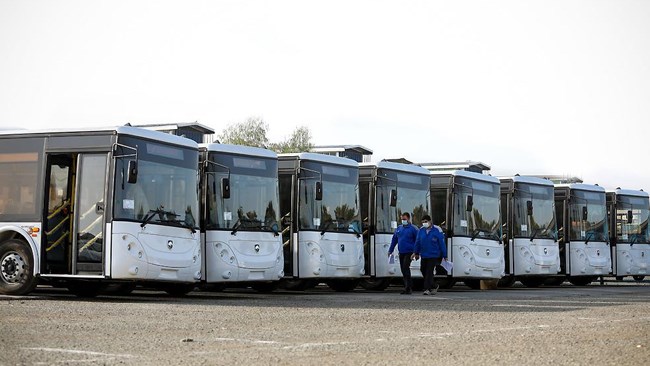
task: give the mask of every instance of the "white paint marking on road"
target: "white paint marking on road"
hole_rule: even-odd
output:
[[[114,357],[130,358],[135,356],[128,354],[112,354],[92,351],[88,351],[68,349],[49,348],[41,347],[24,347],[20,349],[29,350],[49,352],[67,353],[74,354],[79,354],[95,356]]]
[[[544,305],[524,304],[494,304],[491,306],[496,307],[512,307],[533,308],[547,308],[568,309],[577,309],[584,306],[578,305],[571,305],[573,306],[565,305]]]
[[[101,358],[85,359],[81,359],[79,360],[75,359],[63,360],[54,362],[50,361],[46,362],[36,362],[35,365],[50,365],[54,363],[59,364],[59,363],[63,364],[76,363],[101,363],[109,361],[113,361],[117,359],[113,357],[109,357],[107,358]]]
[[[502,328],[490,329],[486,329],[474,330],[470,332],[472,333],[482,333],[497,332],[515,330],[522,330],[539,329],[548,328],[551,326],[547,325],[535,325],[537,326],[533,326],[511,327]]]
[[[293,346],[286,346],[281,348],[286,349],[294,349],[307,348],[322,347],[331,346],[348,345],[351,343],[349,342],[324,342],[322,343],[305,343]]]
[[[278,344],[281,342],[273,341],[261,340],[249,339],[229,338],[215,338],[211,340],[225,342],[236,342],[245,343],[264,344]]]

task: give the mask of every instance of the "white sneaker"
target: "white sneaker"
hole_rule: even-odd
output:
[[[423,293],[423,295],[429,295],[432,293],[428,290],[425,290]]]

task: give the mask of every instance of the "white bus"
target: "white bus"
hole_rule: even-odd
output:
[[[94,296],[109,282],[121,281],[125,284],[150,283],[173,294],[181,294],[190,291],[201,277],[201,258],[199,229],[198,172],[198,145],[191,140],[162,133],[126,126],[106,129],[36,132],[22,131],[0,132],[0,294],[26,294],[39,282],[65,285],[78,295]]]
[[[632,276],[635,280],[642,281],[650,269],[650,246],[649,217],[650,205],[648,193],[643,191],[627,190],[618,188],[605,194],[608,207],[609,223],[609,232],[612,254],[612,274],[618,279],[622,279],[626,276]]]
[[[283,285],[288,289],[301,290],[325,281],[335,291],[348,291],[355,288],[364,272],[363,242],[361,236],[361,220],[359,214],[358,163],[350,159],[311,153],[279,154],[280,207],[283,219],[283,241],[285,265],[284,271],[286,278]]]
[[[579,286],[587,285],[600,276],[608,275],[611,270],[611,253],[608,236],[607,212],[605,194],[605,190],[600,186],[578,183],[556,184],[554,191],[561,263],[561,276],[557,277],[548,283],[555,284],[561,283],[566,279],[573,284]]]
[[[504,287],[511,286],[517,280],[528,287],[537,287],[543,284],[549,275],[557,275],[560,271],[559,247],[557,237],[556,217],[554,195],[554,185],[550,180],[534,177],[513,176],[515,177],[500,178],[501,184],[501,211],[505,235],[505,249],[506,275],[499,281],[499,285]]]
[[[202,237],[204,257],[203,279],[207,284],[238,285],[247,284],[261,291],[273,290],[284,275],[284,259],[279,224],[278,162],[276,152],[260,148],[221,144],[201,145],[202,199]]]
[[[410,212],[413,225],[420,227],[422,216],[430,213],[430,174],[428,170],[419,166],[388,162],[361,163],[359,181],[361,201],[361,214],[364,226],[363,236],[364,242],[365,271],[367,275],[361,280],[361,286],[369,290],[382,290],[389,286],[392,278],[401,277],[399,261],[389,264],[387,255],[393,235],[403,212]],[[416,261],[418,269],[413,272],[414,277],[421,277],[419,270],[419,261]],[[396,246],[394,255],[397,256],[398,250]]]
[[[448,257],[453,263],[452,276],[440,284],[441,287],[451,287],[456,280],[461,280],[468,286],[475,289],[480,288],[480,279],[500,279],[505,273],[504,251],[501,232],[500,197],[500,183],[497,178],[479,173],[458,170],[451,172],[431,172],[431,215],[433,223],[444,228],[447,239]]]

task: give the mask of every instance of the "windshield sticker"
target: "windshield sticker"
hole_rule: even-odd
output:
[[[320,226],[321,222],[321,219],[319,218],[313,218],[313,225],[316,226]]]
[[[133,199],[123,199],[123,209],[128,210],[134,210],[135,206],[134,201]]]
[[[391,228],[393,229],[397,229],[397,221],[391,221]]]
[[[223,214],[224,216],[224,221],[231,221],[232,219],[232,212],[225,211]]]
[[[461,220],[460,222],[460,226],[463,227],[468,227],[468,223],[467,220]]]
[[[581,236],[582,238],[586,237],[586,231],[581,231]]]
[[[521,231],[523,232],[527,232],[527,225],[522,224],[521,227]]]
[[[628,240],[628,235],[627,234],[623,234],[622,236],[622,240]]]

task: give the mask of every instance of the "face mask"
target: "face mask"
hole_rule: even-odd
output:
[[[423,228],[427,228],[431,225],[427,222],[423,222],[422,225]]]
[[[402,220],[402,225],[406,226],[407,224],[408,226],[408,221],[406,220]]]

